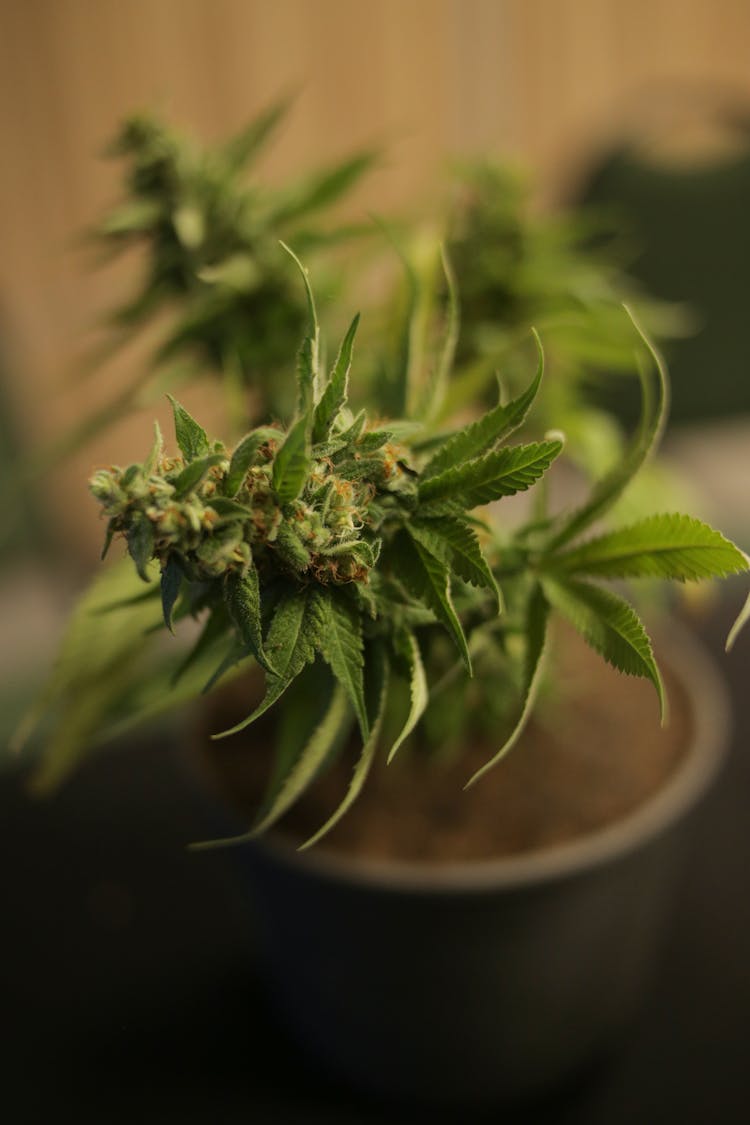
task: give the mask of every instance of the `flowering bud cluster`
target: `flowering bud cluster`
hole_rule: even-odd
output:
[[[401,489],[405,479],[392,444],[362,454],[349,452],[345,458],[313,455],[308,476],[297,498],[282,505],[274,490],[273,471],[276,442],[270,440],[259,449],[255,463],[249,467],[239,488],[229,497],[230,456],[221,445],[206,461],[204,474],[187,488],[184,477],[189,467],[181,457],[157,457],[154,464],[99,470],[89,484],[109,521],[109,534],[124,534],[133,553],[133,540],[147,541],[151,555],[163,568],[175,554],[188,575],[199,582],[246,569],[252,560],[261,569],[280,568],[325,584],[365,582],[378,554],[377,532],[382,510],[376,498]]]

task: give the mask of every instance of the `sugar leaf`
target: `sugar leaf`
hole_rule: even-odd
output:
[[[176,439],[184,459],[188,463],[211,453],[211,447],[206,432],[178,401],[171,395],[167,395],[172,407]]]
[[[279,500],[282,505],[295,499],[302,490],[310,468],[310,447],[308,418],[304,416],[299,418],[289,431],[283,443],[276,453],[273,464],[272,477],[272,484]]]
[[[313,419],[312,441],[317,442],[325,441],[329,436],[331,424],[347,401],[348,383],[354,341],[360,318],[358,313],[354,318],[342,342],[328,383],[315,408]]]

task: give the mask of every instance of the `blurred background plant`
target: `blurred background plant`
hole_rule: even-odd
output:
[[[161,339],[141,373],[136,370],[121,394],[65,437],[58,451],[69,450],[129,410],[187,382],[213,374],[220,377],[231,430],[238,435],[253,421],[284,416],[288,411],[289,380],[281,375],[289,363],[290,343],[299,339],[305,324],[305,307],[286,255],[280,252],[279,239],[287,239],[310,260],[319,261],[319,252],[368,228],[336,225],[328,212],[376,160],[374,151],[362,151],[281,186],[269,187],[247,176],[288,111],[288,101],[281,100],[257,115],[242,131],[217,146],[206,147],[170,128],[152,113],[126,118],[108,151],[125,162],[124,198],[94,229],[91,238],[105,259],[138,248],[143,258],[141,278],[133,294],[107,317],[107,337],[93,367],[98,378],[104,378],[100,363],[113,351],[126,345],[156,321]],[[324,284],[335,294],[337,273],[329,265]]]

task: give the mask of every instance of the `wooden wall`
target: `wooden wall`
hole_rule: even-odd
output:
[[[435,189],[445,154],[487,150],[518,155],[536,169],[548,198],[571,183],[587,153],[626,122],[652,125],[655,103],[641,92],[655,82],[726,83],[750,94],[750,4],[745,0],[0,0],[0,315],[16,373],[17,406],[33,441],[48,436],[80,410],[80,399],[57,391],[75,359],[86,323],[107,303],[123,275],[89,273],[75,244],[75,236],[116,194],[117,170],[96,156],[122,114],[140,105],[160,105],[179,123],[210,139],[232,129],[285,88],[300,90],[290,123],[265,164],[270,175],[284,175],[372,140],[388,144],[388,161],[351,203],[355,209],[383,209]],[[55,495],[66,508],[65,522],[87,527],[92,517],[79,483],[103,450],[100,443],[60,473]],[[109,455],[132,448],[131,428],[124,426],[105,444]]]

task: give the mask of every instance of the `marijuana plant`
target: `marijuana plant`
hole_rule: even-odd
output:
[[[278,240],[285,237],[307,256],[355,234],[356,227],[324,225],[321,218],[375,161],[374,152],[364,151],[316,171],[297,182],[272,189],[245,177],[285,117],[289,103],[280,100],[255,117],[240,133],[213,147],[200,147],[148,113],[127,118],[108,151],[125,162],[124,197],[92,232],[94,244],[107,259],[137,248],[143,256],[142,276],[134,294],[110,314],[104,356],[156,322],[163,333],[150,362],[116,399],[65,439],[64,448],[74,446],[144,399],[144,389],[156,385],[160,393],[198,375],[214,374],[222,380],[231,425],[241,433],[249,423],[287,413],[289,384],[281,372],[289,356],[287,340],[301,338],[306,312],[293,276],[278,249]]]
[[[617,242],[604,217],[578,210],[535,214],[527,181],[508,166],[484,161],[465,165],[456,173],[453,202],[448,211],[446,242],[461,294],[462,330],[448,411],[469,394],[492,396],[496,369],[511,387],[523,376],[525,341],[533,324],[545,342],[549,374],[538,418],[564,429],[568,438],[567,454],[590,474],[597,475],[620,455],[624,436],[612,410],[602,408],[602,392],[618,376],[632,376],[635,370],[631,328],[620,312],[623,302],[634,308],[650,334],[662,340],[688,332],[689,318],[686,308],[656,300],[641,290],[623,267],[622,235]]]
[[[34,722],[53,715],[51,747],[42,765],[49,783],[70,768],[92,739],[168,704],[169,687],[179,700],[216,686],[223,677],[254,665],[265,677],[265,693],[240,722],[215,736],[228,737],[247,727],[285,697],[307,702],[295,741],[280,742],[268,792],[248,837],[266,829],[283,814],[345,743],[358,734],[360,751],[346,798],[308,844],[320,839],[349,808],[362,788],[376,753],[392,759],[450,687],[482,678],[485,656],[500,652],[516,668],[518,689],[511,695],[496,752],[472,783],[514,746],[535,703],[552,611],[565,615],[593,648],[622,672],[650,679],[664,708],[662,681],[647,633],[630,601],[598,580],[655,577],[684,581],[744,571],[749,560],[720,533],[686,515],[657,515],[630,526],[592,532],[645,462],[661,434],[667,393],[660,359],[633,326],[644,403],[640,426],[622,457],[578,508],[555,515],[542,505],[517,530],[499,529],[493,508],[480,518],[476,510],[538,485],[563,449],[563,438],[554,432],[532,442],[509,442],[535,403],[544,376],[541,348],[536,372],[516,398],[486,408],[476,419],[438,435],[428,432],[420,415],[386,421],[349,409],[349,381],[358,316],[352,322],[328,376],[320,363],[320,334],[312,291],[303,269],[309,327],[298,356],[295,411],[287,424],[252,428],[233,448],[210,440],[201,425],[172,399],[177,450],[167,455],[160,432],[145,463],[97,471],[91,486],[107,520],[107,544],[122,535],[144,591],[134,594],[115,567],[116,580],[87,601],[72,623],[66,651]],[[159,618],[167,631],[191,616],[202,623],[191,649],[160,669],[161,696],[134,681],[129,655],[154,639]],[[453,363],[457,318],[455,297],[437,366],[446,377]],[[407,385],[415,366],[404,365],[401,399],[419,402]],[[102,611],[130,623],[121,630],[103,628]],[[484,682],[488,694],[498,693],[495,679]]]

